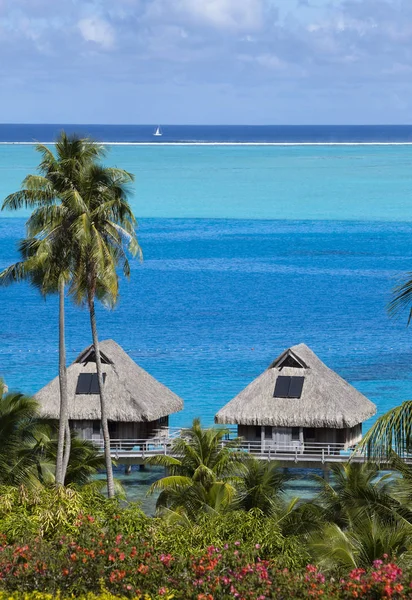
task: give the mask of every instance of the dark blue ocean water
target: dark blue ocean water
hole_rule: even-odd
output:
[[[124,347],[137,362],[184,399],[185,410],[171,419],[173,425],[187,425],[197,415],[210,425],[216,411],[269,365],[285,347],[304,341],[328,364],[377,404],[380,413],[412,396],[412,330],[407,330],[405,320],[391,321],[384,310],[392,287],[400,274],[410,269],[412,262],[412,224],[332,221],[269,221],[222,219],[141,219],[140,240],[145,252],[144,264],[134,263],[130,282],[122,282],[120,303],[114,311],[98,310],[100,338],[113,338]],[[57,298],[42,301],[37,293],[25,284],[0,290],[0,372],[12,387],[33,393],[57,374]],[[68,303],[67,334],[68,359],[72,360],[91,340],[87,312]],[[24,234],[24,219],[4,219],[0,220],[0,269],[16,260],[15,242]]]
[[[30,142],[35,141],[52,142],[63,128],[69,133],[74,132],[91,137],[99,141],[114,142],[151,142],[155,143],[176,142],[229,142],[246,143],[250,142],[273,143],[340,143],[348,142],[357,143],[379,142],[383,143],[412,142],[412,125],[367,125],[363,126],[337,125],[303,125],[297,126],[279,125],[255,126],[216,125],[212,126],[196,125],[162,125],[163,137],[152,137],[157,124],[149,125],[129,125],[19,124],[0,124],[0,142]]]

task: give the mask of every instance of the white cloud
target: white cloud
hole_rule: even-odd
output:
[[[115,39],[115,34],[113,29],[107,21],[97,17],[82,18],[77,24],[83,38],[87,41],[95,42],[104,48],[109,49],[113,47]]]
[[[263,17],[263,9],[261,0],[175,0],[175,7],[179,10],[191,16],[194,20],[211,25],[218,28],[230,29],[240,31],[256,30],[262,25]]]

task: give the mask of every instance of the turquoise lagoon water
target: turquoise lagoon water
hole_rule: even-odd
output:
[[[140,218],[196,218],[318,220],[375,220],[412,221],[411,178],[412,146],[256,146],[244,145],[222,146],[155,146],[110,146],[108,161],[131,171],[136,175],[133,204],[136,215]],[[26,174],[34,170],[38,160],[33,146],[16,146],[0,145],[0,197],[16,189]]]
[[[412,332],[405,327],[405,320],[389,320],[385,307],[398,276],[412,269],[412,148],[408,146],[315,146],[311,147],[193,146],[113,146],[108,160],[136,174],[135,194],[131,203],[139,220],[139,235],[145,258],[143,264],[134,263],[130,282],[122,282],[120,303],[114,311],[98,311],[100,338],[115,338],[137,362],[184,399],[185,411],[172,417],[172,425],[187,425],[197,415],[210,425],[216,411],[262,371],[285,347],[303,341],[314,349],[322,359],[377,404],[379,414],[412,396]],[[34,393],[57,373],[57,299],[43,300],[25,284],[0,290],[0,372],[11,387]],[[33,146],[0,146],[0,198],[18,188],[23,177],[35,168],[37,159]],[[24,233],[24,213],[12,215],[0,215],[0,269],[17,259],[15,244]],[[72,360],[90,340],[87,312],[69,304],[67,318],[68,359]],[[128,479],[131,497],[142,494],[154,474],[135,475]]]

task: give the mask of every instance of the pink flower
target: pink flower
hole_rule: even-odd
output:
[[[260,544],[256,544],[255,547],[256,549],[260,549],[261,547],[261,545]]]

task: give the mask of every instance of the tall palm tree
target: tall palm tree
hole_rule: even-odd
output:
[[[169,474],[152,485],[148,493],[160,492],[157,502],[158,509],[169,509],[175,511],[185,511],[192,519],[201,511],[208,512],[217,512],[223,510],[229,506],[233,500],[236,492],[234,483],[237,479],[236,472],[244,459],[236,451],[237,441],[230,444],[222,444],[228,430],[214,428],[202,429],[199,419],[194,419],[192,427],[183,431],[182,436],[173,442],[172,451],[173,456],[155,456],[150,459],[150,464],[159,465],[167,468]]]
[[[71,442],[68,421],[68,408],[64,317],[65,287],[70,278],[73,246],[71,235],[72,218],[78,214],[63,202],[68,193],[75,195],[79,186],[80,175],[86,165],[92,163],[104,155],[103,147],[76,136],[67,136],[63,131],[55,144],[55,155],[49,148],[40,144],[35,149],[42,155],[37,175],[28,175],[23,182],[22,189],[8,196],[3,203],[3,209],[17,210],[23,207],[35,209],[27,224],[28,235],[31,239],[21,244],[22,261],[5,270],[2,275],[3,284],[27,278],[44,293],[59,292],[59,371],[60,393],[60,412],[57,459],[56,464],[56,483],[64,484]]]
[[[93,343],[94,347],[101,408],[101,420],[104,443],[104,451],[106,463],[108,495],[112,498],[115,494],[110,447],[110,439],[107,415],[107,405],[103,377],[96,320],[95,301],[97,299],[110,306],[114,306],[118,298],[118,279],[117,268],[121,267],[125,276],[130,277],[130,268],[127,252],[134,256],[142,254],[136,235],[136,222],[128,201],[129,185],[134,179],[131,174],[123,170],[91,164],[83,167],[79,188],[66,194],[63,201],[76,215],[71,227],[71,233],[75,248],[72,279],[70,289],[71,295],[78,304],[87,304],[89,311]]]
[[[19,244],[19,249],[21,257],[20,261],[10,266],[0,273],[0,285],[7,285],[25,280],[29,280],[32,285],[37,288],[44,297],[51,293],[59,292],[59,377],[61,402],[60,411],[58,457],[56,464],[56,483],[63,485],[65,481],[65,476],[70,450],[71,439],[68,422],[66,361],[65,342],[65,284],[69,277],[69,272],[59,270],[61,254],[59,247],[56,243],[51,244],[47,239],[30,238],[22,240]]]

